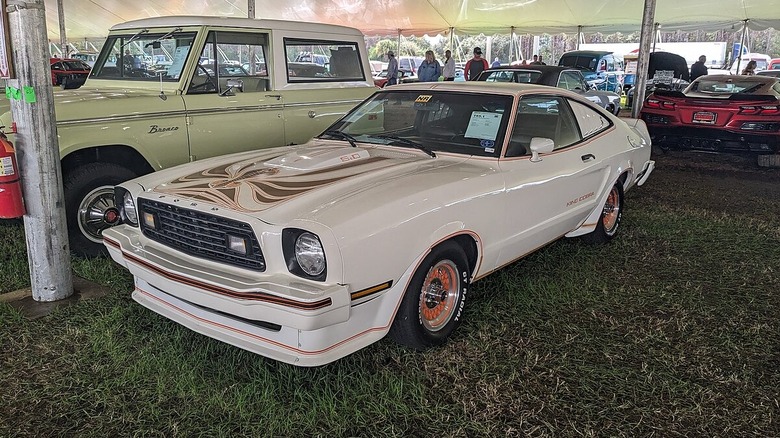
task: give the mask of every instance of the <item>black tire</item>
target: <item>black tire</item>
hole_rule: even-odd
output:
[[[117,212],[113,198],[113,186],[137,176],[135,172],[116,164],[108,163],[89,163],[67,172],[64,177],[64,191],[70,248],[75,254],[91,257],[107,253],[99,235],[103,229],[116,225],[119,221],[113,221],[114,216]]]
[[[616,183],[612,188],[603,207],[595,230],[592,232],[581,237],[586,243],[595,244],[603,244],[608,242],[616,236],[622,218],[624,193],[621,183]]]
[[[460,323],[470,282],[471,274],[466,255],[461,247],[450,241],[435,247],[424,259],[411,279],[388,335],[397,343],[419,350],[424,350],[444,343]]]

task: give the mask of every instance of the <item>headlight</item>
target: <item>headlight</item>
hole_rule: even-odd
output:
[[[327,262],[322,243],[317,235],[302,229],[289,228],[282,231],[282,247],[286,264],[289,271],[293,274],[308,279],[320,281],[325,281],[327,274]]]
[[[295,244],[295,256],[299,266],[308,275],[314,277],[318,276],[324,272],[325,268],[325,255],[321,243],[316,235],[308,232],[304,232],[297,237]]]
[[[120,214],[124,222],[134,226],[138,226],[138,215],[134,201],[130,193],[126,190],[120,187],[115,187],[115,198],[116,204],[120,210]]]

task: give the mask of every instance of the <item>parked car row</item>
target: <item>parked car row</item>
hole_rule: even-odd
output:
[[[383,88],[371,77],[361,32],[346,27],[271,20],[205,17],[157,17],[114,25],[82,89],[54,92],[71,249],[93,255],[104,249],[135,277],[133,299],[150,310],[205,335],[289,364],[308,366],[324,365],[388,336],[403,345],[422,350],[445,343],[464,318],[471,283],[563,236],[597,244],[609,242],[620,230],[625,192],[643,184],[654,170],[647,127],[643,121],[616,118],[617,94],[590,89],[580,69],[554,66],[487,70],[478,83],[407,83]],[[2,102],[0,126],[14,127],[6,102]],[[414,82],[414,70],[402,68],[402,82]]]
[[[78,88],[84,84],[91,70],[91,66],[82,60],[73,58],[50,58],[50,64],[52,84],[56,86],[62,86],[63,88],[70,89]]]

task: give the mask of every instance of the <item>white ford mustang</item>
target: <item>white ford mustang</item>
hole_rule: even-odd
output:
[[[146,307],[197,332],[280,361],[309,367],[329,363],[389,335],[400,343],[419,349],[443,344],[461,321],[470,283],[563,236],[581,236],[590,242],[607,242],[619,228],[625,191],[644,182],[653,170],[648,131],[641,120],[625,122],[567,90],[515,84],[435,83],[393,86],[377,92],[318,137],[305,144],[229,155],[183,165],[126,182],[116,189],[123,224],[104,231],[104,241],[113,259],[131,271],[135,278],[134,299]]]

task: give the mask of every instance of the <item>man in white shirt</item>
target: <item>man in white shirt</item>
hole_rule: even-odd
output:
[[[444,81],[454,81],[455,73],[456,68],[454,59],[451,56],[451,51],[446,49],[445,54],[445,59],[444,66],[442,74]]]

